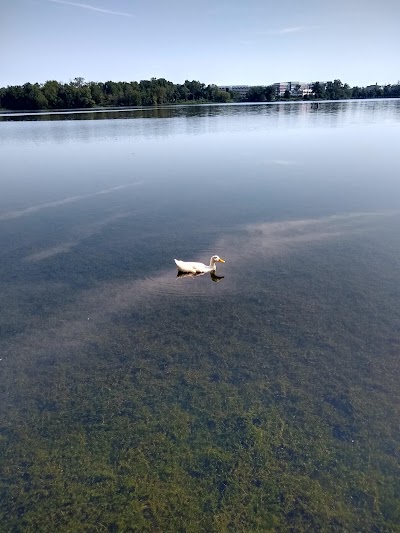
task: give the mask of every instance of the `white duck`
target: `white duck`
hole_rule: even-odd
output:
[[[175,259],[175,262],[179,271],[182,272],[196,274],[211,272],[216,272],[216,263],[219,262],[225,263],[226,262],[217,255],[215,255],[210,258],[210,263],[208,266],[202,263],[198,262],[186,262],[179,260]]]

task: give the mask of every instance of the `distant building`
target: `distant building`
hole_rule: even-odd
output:
[[[225,86],[217,86],[220,90],[228,92],[228,91],[238,95],[242,98],[245,98],[250,88],[250,86],[244,85],[232,85],[228,86],[224,85]]]
[[[370,85],[365,87],[366,91],[370,92],[380,90],[384,89],[383,88],[381,85],[375,84],[374,85]]]
[[[301,86],[301,92],[302,96],[307,96],[313,94],[312,85],[311,83],[302,83]]]
[[[306,83],[295,81],[290,81],[288,82],[284,82],[274,83],[273,86],[275,89],[275,94],[280,97],[284,95],[287,90],[291,96],[299,96],[301,97],[312,94],[312,83]],[[237,95],[241,98],[245,98],[251,86],[245,85],[225,85],[223,86],[218,86],[219,90],[230,92]]]
[[[283,96],[287,90],[291,96],[304,96],[312,94],[312,85],[309,83],[304,83],[296,81],[290,81],[288,82],[284,82],[274,83],[275,92],[276,96]]]
[[[288,82],[283,82],[275,83],[273,84],[277,96],[283,96],[286,91],[287,91],[292,95],[296,94],[297,92],[297,86],[301,85],[300,82],[296,81],[290,81]]]

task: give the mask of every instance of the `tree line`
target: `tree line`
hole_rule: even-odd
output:
[[[314,98],[319,99],[345,99],[354,98],[359,99],[382,98],[400,98],[400,83],[392,85],[390,84],[382,86],[377,84],[365,87],[359,87],[357,86],[351,87],[347,84],[343,84],[340,80],[335,80],[324,83],[318,82],[313,84],[312,89]]]
[[[287,89],[282,96],[278,96],[274,86],[261,86],[251,87],[248,92],[245,100],[254,102],[281,100],[330,100],[353,99],[390,98],[400,98],[400,83],[392,85],[379,86],[378,84],[365,87],[351,86],[336,79],[335,81],[321,82],[318,81],[310,85],[311,90],[311,94],[302,94],[301,84],[291,90]]]
[[[152,106],[172,103],[197,102],[209,102],[224,103],[231,100],[231,95],[214,85],[206,85],[197,81],[187,81],[183,84],[174,84],[162,78],[160,79],[143,80],[139,82],[87,82],[82,78],[75,78],[71,83],[62,83],[55,81],[48,81],[43,84],[33,84],[29,83],[19,86],[10,86],[0,89],[0,107],[5,109],[18,110],[61,109],[84,108],[115,106]]]
[[[301,99],[329,99],[333,100],[353,98],[400,98],[400,84],[380,86],[376,85],[367,87],[352,87],[337,80],[325,82],[316,82],[311,86],[312,94],[303,96],[299,86],[291,92],[287,90],[283,96],[277,96],[274,85],[250,87],[246,97],[239,97],[237,94],[219,89],[216,85],[206,85],[198,81],[186,81],[182,84],[175,84],[162,78],[156,79],[128,82],[87,82],[82,78],[78,77],[69,83],[62,83],[53,80],[40,84],[27,83],[23,85],[11,86],[0,88],[0,108],[14,110],[64,109],[121,106],[151,106],[176,103],[200,102],[209,102],[222,103],[240,101],[256,102],[282,100]]]

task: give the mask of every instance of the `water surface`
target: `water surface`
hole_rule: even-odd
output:
[[[0,517],[6,531],[262,531],[394,531],[399,521],[399,458],[400,202],[399,160],[400,102],[390,101],[175,107],[106,113],[0,118],[0,240],[2,259],[0,266],[0,458]],[[218,283],[209,276],[177,278],[173,258],[206,261],[215,253],[227,261],[217,269]]]

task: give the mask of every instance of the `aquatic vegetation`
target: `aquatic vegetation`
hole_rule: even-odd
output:
[[[23,217],[4,222],[2,237],[4,257],[1,263],[0,320],[0,530],[16,532],[92,531],[189,532],[347,531],[396,532],[400,521],[399,393],[400,257],[399,215],[363,217],[361,225],[355,215],[338,217],[299,213],[299,222],[266,219],[265,197],[250,190],[253,212],[223,204],[227,189],[214,199],[219,212],[196,234],[195,225],[183,225],[174,205],[165,202],[164,191],[143,191],[138,199],[124,190],[112,206],[85,204],[84,214],[75,205],[24,223]],[[226,261],[222,283],[212,283],[208,276],[179,280],[173,265],[165,266],[173,246],[189,256],[212,249],[217,241]],[[251,254],[251,271],[229,259],[229,245],[235,241],[237,250]],[[210,217],[195,192],[188,203],[197,219]],[[37,255],[64,242],[77,243],[66,252]],[[153,270],[143,272],[144,257]],[[217,220],[231,221],[216,230]],[[233,184],[229,202],[236,194]],[[241,224],[230,224],[236,216]]]
[[[265,287],[249,294],[239,308],[237,298],[228,295],[223,299],[224,317],[213,316],[212,305],[177,299],[171,316],[169,296],[156,307],[144,305],[141,324],[128,312],[108,324],[75,352],[25,358],[8,367],[7,388],[2,387],[3,405],[0,442],[3,467],[1,486],[2,523],[14,531],[89,530],[102,527],[110,531],[271,531],[290,528],[297,530],[394,530],[398,517],[398,433],[395,376],[399,369],[389,334],[400,315],[394,298],[390,303],[384,288],[365,284],[369,271],[356,264],[338,288],[329,263],[347,245],[317,251],[292,261],[282,278],[281,264],[265,274],[272,279]],[[320,268],[313,273],[314,292],[308,290],[307,270],[318,259]],[[372,301],[375,308],[385,305],[387,310],[370,321]],[[342,308],[350,280],[353,293]],[[339,274],[346,256],[333,267]],[[191,313],[196,313],[197,321],[190,322]],[[184,323],[176,319],[181,313]]]

